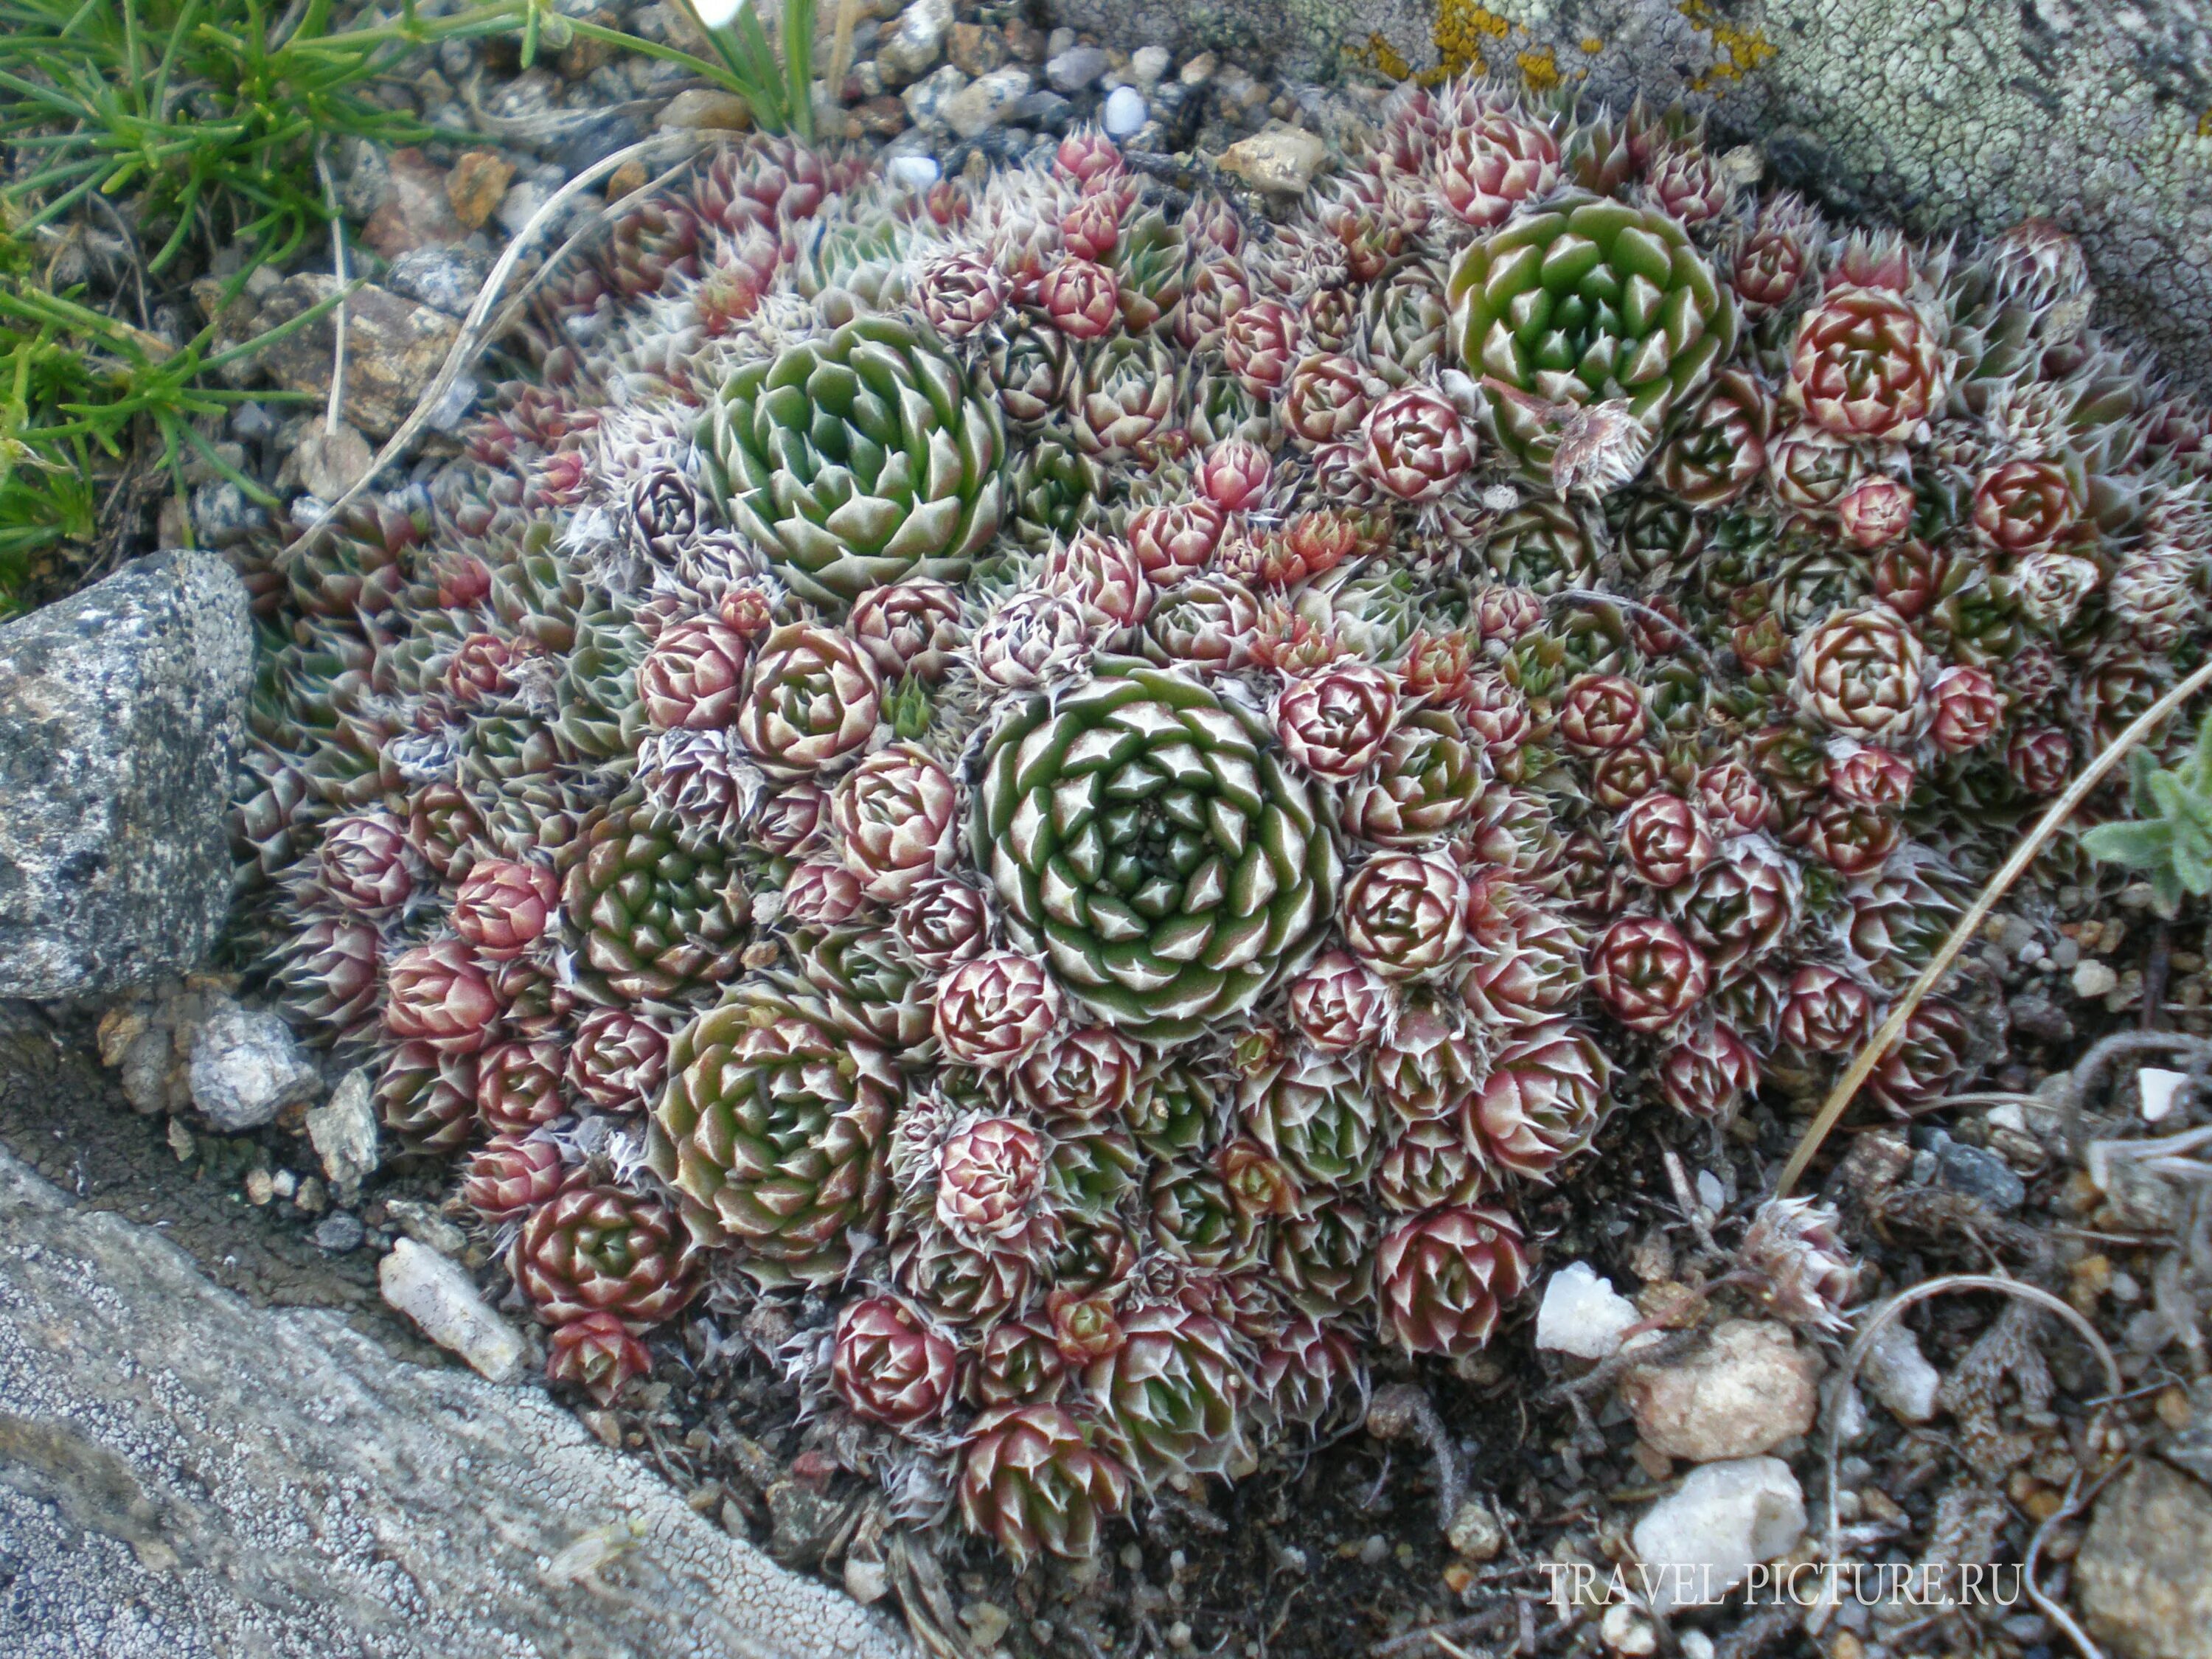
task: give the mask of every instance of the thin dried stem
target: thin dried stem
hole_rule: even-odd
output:
[[[1415,1440],[1425,1444],[1431,1455],[1436,1469],[1440,1530],[1449,1531],[1464,1495],[1464,1485],[1450,1437],[1426,1393],[1413,1384],[1390,1384],[1376,1390],[1364,1422],[1370,1435],[1384,1440]]]
[[[822,88],[826,101],[833,111],[842,104],[845,82],[852,64],[854,32],[860,12],[860,0],[839,0],[827,73]]]
[[[333,265],[338,295],[333,312],[333,365],[325,413],[325,434],[335,436],[341,424],[348,343],[348,308],[345,297],[349,279],[343,215],[339,212],[334,180],[324,150],[319,143],[315,155],[315,166],[329,206]]]
[[[380,450],[366,472],[343,495],[285,548],[281,558],[289,559],[317,542],[368,489],[375,478],[404,453],[455,383],[494,336],[485,324],[505,287],[540,232],[561,216],[578,197],[629,162],[690,154],[720,139],[720,135],[702,132],[664,133],[617,151],[576,174],[538,210],[514,237],[484,282],[443,365],[404,422]]]
[[[2117,737],[2075,781],[1986,884],[1923,972],[1840,1079],[1802,1137],[1777,1186],[1776,1196],[1788,1195],[1873,1070],[1901,1035],[1912,1012],[1942,979],[1989,915],[2087,798],[2127,755],[2191,696],[2212,683],[2212,661],[2208,661],[2162,696]]]
[[[1902,1312],[1917,1304],[1957,1291],[1989,1291],[2014,1297],[2060,1317],[2081,1336],[2096,1355],[2106,1381],[2108,1398],[2120,1395],[2125,1385],[2112,1352],[2092,1323],[2068,1303],[2039,1287],[1999,1276],[1959,1274],[1929,1279],[1877,1305],[1868,1314],[1846,1354],[1829,1413],[1826,1454],[1826,1553],[1831,1562],[1840,1559],[1839,1468],[1844,1398],[1851,1389],[1876,1336]],[[2104,1659],[2100,1650],[2075,1622],[2033,1587],[2033,1546],[2022,1574],[2033,1600],[2074,1640],[2086,1659]],[[1832,1571],[1820,1601],[1807,1622],[1808,1633],[1815,1634],[1838,1603]],[[2109,1398],[2092,1419],[2091,1446],[2109,1407]]]

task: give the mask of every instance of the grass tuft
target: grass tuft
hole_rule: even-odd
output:
[[[721,27],[705,29],[714,59],[561,15],[547,0],[493,0],[431,18],[404,0],[397,16],[334,29],[331,0],[298,0],[279,15],[258,0],[0,0],[0,142],[12,162],[0,187],[0,616],[19,604],[33,560],[62,551],[95,568],[124,538],[161,478],[183,501],[188,469],[226,476],[258,505],[277,505],[264,489],[227,463],[205,434],[238,403],[285,395],[232,391],[209,373],[270,343],[271,335],[216,356],[212,325],[182,341],[147,326],[146,290],[178,294],[189,274],[227,269],[226,304],[260,265],[284,266],[322,236],[333,213],[317,161],[331,142],[346,136],[391,147],[453,137],[380,100],[382,85],[404,80],[419,53],[447,41],[519,36],[524,65],[580,36],[657,58],[744,100],[761,130],[814,137],[813,0],[785,0],[778,53],[749,0]],[[65,252],[85,224],[114,225],[129,250],[130,277],[103,296],[64,272]],[[137,294],[138,325],[118,316],[125,287]]]

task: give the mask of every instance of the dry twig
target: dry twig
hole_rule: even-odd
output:
[[[1852,1386],[1877,1334],[1905,1310],[1922,1302],[1957,1291],[1991,1291],[2014,1297],[2060,1317],[2081,1336],[2098,1358],[2106,1381],[2108,1396],[2118,1397],[2125,1387],[2114,1356],[2093,1324],[2067,1302],[2037,1286],[1998,1276],[1959,1274],[1928,1279],[1877,1305],[1866,1317],[1846,1354],[1830,1412],[1826,1452],[1826,1553],[1832,1563],[1840,1559],[1841,1531],[1839,1504],[1842,1400]],[[2037,1545],[2045,1534],[2039,1530],[2023,1565],[2023,1586],[2040,1611],[2067,1633],[2086,1659],[2104,1659],[2100,1650],[2065,1609],[2044,1594],[2033,1576]],[[1835,1579],[1832,1570],[1820,1601],[1806,1619],[1808,1633],[1817,1635],[1838,1603]],[[2087,1442],[2094,1448],[2110,1403],[2110,1398],[2097,1406]]]
[[[2106,745],[2050,808],[2034,829],[1983,889],[1921,974],[1837,1083],[1799,1142],[1776,1188],[1776,1196],[1788,1195],[1871,1073],[1899,1037],[1913,1012],[1942,979],[1993,909],[2083,802],[2126,756],[2194,695],[2212,684],[2212,661],[2208,661],[2167,692]]]

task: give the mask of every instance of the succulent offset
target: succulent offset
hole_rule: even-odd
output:
[[[1091,1555],[1141,1493],[1203,1475],[1234,1479],[1358,1407],[1371,1370],[1472,1355],[1522,1318],[1539,1243],[1526,1199],[1573,1184],[1632,1112],[1726,1122],[1754,1096],[1805,1097],[1859,1049],[2027,817],[2203,650],[2212,479],[2201,412],[2160,397],[2083,319],[2080,276],[2037,226],[1977,251],[1833,233],[1802,200],[1741,191],[1686,121],[1615,123],[1466,80],[1394,95],[1372,147],[1268,228],[1205,190],[1184,205],[1087,133],[988,179],[907,192],[854,161],[758,138],[729,147],[538,301],[532,380],[501,388],[445,471],[287,556],[240,548],[264,627],[261,690],[234,826],[248,939],[294,1020],[374,1073],[377,1109],[406,1154],[444,1159],[549,1334],[549,1374],[607,1403],[653,1364],[668,1322],[706,1291],[822,1310],[787,1352],[823,1453],[885,1486],[902,1521],[953,1516],[1014,1562]],[[1868,1087],[1897,1112],[1954,1092],[2002,1052],[2004,1006],[1965,984],[1923,1004]],[[1774,1296],[1822,1317],[1840,1292],[1821,1242],[1788,1214],[1768,1229]],[[2197,857],[2171,824],[2106,836],[2139,862]]]

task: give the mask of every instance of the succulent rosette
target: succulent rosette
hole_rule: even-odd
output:
[[[1846,287],[1831,292],[1799,322],[1790,359],[1790,395],[1820,428],[1845,438],[1899,441],[1911,436],[1940,407],[1948,385],[1948,366],[1935,326],[1921,309],[1904,296],[1887,289]]]
[[[720,391],[705,434],[732,521],[767,553],[777,574],[797,592],[820,605],[842,608],[869,588],[915,575],[958,581],[1000,526],[1005,441],[996,406],[974,392],[960,364],[924,334],[891,318],[868,317],[740,368]]]
[[[1387,1331],[1408,1353],[1431,1353],[1456,1359],[1480,1351],[1489,1340],[1505,1306],[1518,1297],[1529,1276],[1529,1266],[1520,1228],[1507,1212],[1491,1205],[1437,1208],[1400,1223],[1383,1236],[1376,1255],[1376,1286]]]
[[[1533,477],[1547,483],[1559,439],[1549,410],[1617,399],[1651,429],[1703,386],[1735,348],[1738,317],[1735,298],[1676,221],[1664,214],[1613,201],[1583,198],[1527,211],[1468,246],[1452,266],[1448,289],[1455,313],[1453,341],[1463,368],[1484,379],[1487,428],[1498,445]]]
[[[1591,983],[1600,1000],[1617,1020],[1633,1030],[1662,1032],[1696,1007],[1710,986],[1710,968],[1702,952],[1670,922],[1657,917],[1629,917],[1614,923],[1595,942],[1590,957]]]
[[[831,1380],[837,1395],[856,1415],[900,1431],[917,1427],[940,1416],[954,1395],[957,1354],[954,1343],[912,1308],[893,1297],[876,1296],[848,1303],[839,1312],[832,1337]]]
[[[958,792],[950,775],[933,758],[910,746],[896,746],[872,754],[839,781],[832,796],[831,816],[839,835],[842,855],[870,898],[889,905],[904,902],[923,881],[951,867],[958,834]]]
[[[1188,678],[1126,659],[1106,659],[1090,684],[1055,700],[1038,698],[1012,712],[988,745],[972,825],[973,856],[991,874],[1011,934],[1042,957],[1074,1000],[1129,1036],[1168,1042],[1247,1008],[1317,946],[1333,907],[1340,866],[1327,801],[1281,763],[1255,719]]]
[[[1218,1473],[1243,1449],[1243,1408],[1250,1385],[1231,1333],[1211,1316],[1169,1305],[1140,1310],[1123,1318],[1121,1346],[1092,1362],[1084,1371],[1084,1389],[1101,1408],[1107,1440],[1137,1479],[1148,1486],[1181,1475]]]
[[[1442,856],[1392,852],[1370,860],[1346,884],[1340,917],[1346,941],[1355,956],[1386,979],[1414,978],[1438,970],[1454,961],[1464,939],[1468,885],[1455,864]]]
[[[671,1206],[613,1187],[591,1184],[586,1171],[573,1171],[556,1196],[531,1212],[508,1254],[509,1271],[543,1321],[557,1326],[595,1314],[612,1315],[634,1335],[663,1322],[687,1304],[701,1287],[695,1245]]]
[[[1923,696],[1929,680],[1926,647],[1903,619],[1885,608],[1840,612],[1808,631],[1799,644],[1794,690],[1802,711],[1839,733],[1864,740],[1901,739],[1912,735],[1923,716]]]
[[[898,1071],[884,1050],[841,1030],[819,1001],[761,983],[747,983],[684,1028],[671,1046],[667,1088],[653,1109],[652,1167],[686,1198],[684,1215],[695,1235],[710,1243],[735,1242],[749,1272],[763,1283],[834,1284],[849,1260],[850,1231],[879,1228],[889,1194],[886,1155],[890,1123],[905,1092]]]
[[[798,778],[848,765],[876,730],[882,708],[882,687],[872,653],[848,635],[805,623],[778,627],[763,642],[734,729],[761,769],[777,778]]]
[[[1129,1499],[1129,1474],[1112,1454],[1096,1445],[1078,1419],[1056,1405],[1006,1405],[983,1413],[969,1428],[963,1447],[957,1491],[963,1521],[972,1532],[995,1539],[1018,1572],[1043,1553],[1084,1560],[1097,1553],[1100,1520],[1123,1513]]]

